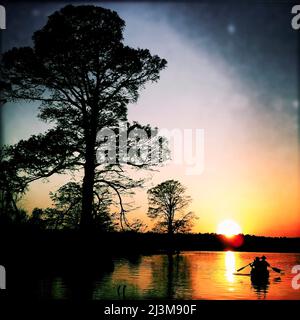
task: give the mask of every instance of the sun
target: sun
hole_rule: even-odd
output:
[[[225,220],[220,223],[217,228],[217,234],[221,234],[226,236],[226,237],[230,238],[236,235],[241,233],[241,228],[235,221],[231,220],[227,219],[229,220]]]

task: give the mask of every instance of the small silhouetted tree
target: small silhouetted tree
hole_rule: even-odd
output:
[[[44,212],[43,209],[39,208],[34,208],[32,211],[31,215],[28,219],[28,223],[29,225],[37,227],[43,229],[45,226],[44,219],[43,221],[43,216]]]
[[[80,225],[80,217],[82,209],[81,207],[82,203],[82,196],[80,183],[70,182],[61,187],[55,192],[49,194],[54,206],[44,209],[35,208],[32,212],[29,222],[31,224],[41,228],[52,229],[77,229]],[[94,228],[100,231],[114,231],[117,224],[115,214],[109,212],[109,206],[113,203],[111,196],[106,187],[98,186],[102,190],[97,190],[97,197],[98,201],[94,201],[93,206],[93,213]]]
[[[190,231],[195,217],[192,212],[185,212],[186,209],[191,201],[191,198],[185,194],[186,189],[179,181],[173,180],[167,180],[148,190],[148,200],[149,202],[148,215],[152,220],[158,220],[154,228],[155,231],[166,232],[170,235]]]
[[[18,174],[24,178],[26,183],[55,174],[83,169],[83,180],[81,190],[81,203],[80,226],[84,229],[89,229],[94,225],[93,208],[95,201],[95,183],[102,183],[115,192],[120,200],[121,213],[125,212],[121,199],[121,193],[141,184],[127,177],[122,163],[117,159],[116,163],[104,165],[97,160],[96,154],[103,141],[97,141],[97,132],[104,128],[115,129],[120,121],[127,121],[127,104],[137,101],[140,89],[148,82],[156,82],[159,78],[159,73],[167,65],[165,60],[150,54],[149,50],[131,48],[123,44],[123,32],[125,24],[116,12],[96,6],[76,6],[68,5],[49,16],[47,24],[33,35],[33,47],[14,48],[3,55],[1,67],[1,80],[3,91],[3,101],[41,101],[39,117],[43,120],[54,124],[53,128],[44,134],[32,136],[29,140],[19,142],[12,150],[14,161],[24,164]],[[149,162],[138,164],[130,162],[126,163],[138,169],[148,167]]]
[[[14,224],[21,224],[26,223],[27,219],[26,213],[23,209],[19,208],[17,204],[26,190],[27,183],[22,176],[18,176],[18,165],[11,160],[10,153],[10,148],[6,147],[0,148],[0,225],[3,226],[13,223]]]

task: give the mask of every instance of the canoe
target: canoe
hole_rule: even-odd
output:
[[[250,274],[251,276],[251,281],[254,282],[263,282],[268,281],[269,277],[269,271],[267,270],[258,270],[252,269]]]

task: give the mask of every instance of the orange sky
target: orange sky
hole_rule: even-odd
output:
[[[187,192],[193,199],[190,208],[199,217],[194,228],[193,232],[216,232],[217,226],[222,220],[229,219],[235,220],[241,227],[244,233],[273,236],[300,236],[300,229],[298,133],[297,113],[299,106],[297,95],[292,94],[288,97],[281,95],[277,87],[270,91],[270,87],[250,86],[249,81],[239,70],[249,67],[249,61],[244,59],[245,65],[240,66],[225,58],[221,47],[217,50],[212,50],[207,34],[201,34],[201,27],[198,32],[199,42],[189,38],[181,33],[181,29],[164,17],[162,9],[160,19],[154,20],[151,10],[145,10],[136,5],[131,11],[128,4],[115,8],[126,21],[125,42],[130,45],[146,48],[168,60],[168,67],[162,73],[158,83],[149,85],[142,91],[138,103],[129,107],[129,118],[161,128],[174,129],[204,129],[204,170],[202,174],[190,176],[186,174],[187,164],[170,164],[156,172],[146,174],[153,177],[143,190],[139,191],[132,200],[139,208],[130,216],[136,216],[150,223],[146,216],[147,206],[146,190],[167,179],[176,179],[187,187]],[[37,105],[29,107],[21,104],[5,104],[3,117],[5,138],[8,143],[13,143],[34,133],[43,131],[46,127],[35,119]],[[49,205],[48,192],[56,190],[66,181],[64,177],[50,178],[50,184],[35,182],[23,203],[28,210]],[[290,73],[285,84],[297,92],[297,83],[289,81]],[[262,78],[264,71],[258,68],[253,71],[258,79]],[[276,80],[269,78],[268,85]],[[219,45],[216,41],[212,45]]]

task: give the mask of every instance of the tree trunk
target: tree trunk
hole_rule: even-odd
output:
[[[84,173],[82,191],[82,210],[80,224],[80,229],[85,230],[89,230],[93,228],[93,205],[95,172],[96,154],[95,148],[97,132],[98,110],[94,104],[91,108],[92,109],[90,117],[85,118],[85,140],[86,144],[85,149],[85,158]]]
[[[172,221],[173,220],[169,219],[168,224],[168,233],[170,237],[173,233],[173,230]]]
[[[83,229],[89,229],[92,227],[93,223],[92,215],[93,205],[93,197],[94,175],[94,163],[93,159],[87,159],[84,168],[84,174],[82,190],[82,211],[80,223],[80,228]]]
[[[95,175],[95,152],[96,134],[96,130],[91,129],[90,137],[86,139],[85,163],[84,168],[84,174],[82,190],[82,210],[80,224],[80,228],[83,230],[88,230],[92,229],[93,225],[93,198],[94,196],[93,191]]]
[[[174,212],[174,211],[172,207],[170,207],[169,210],[168,225],[168,233],[171,238],[172,235],[174,230],[173,229]]]

